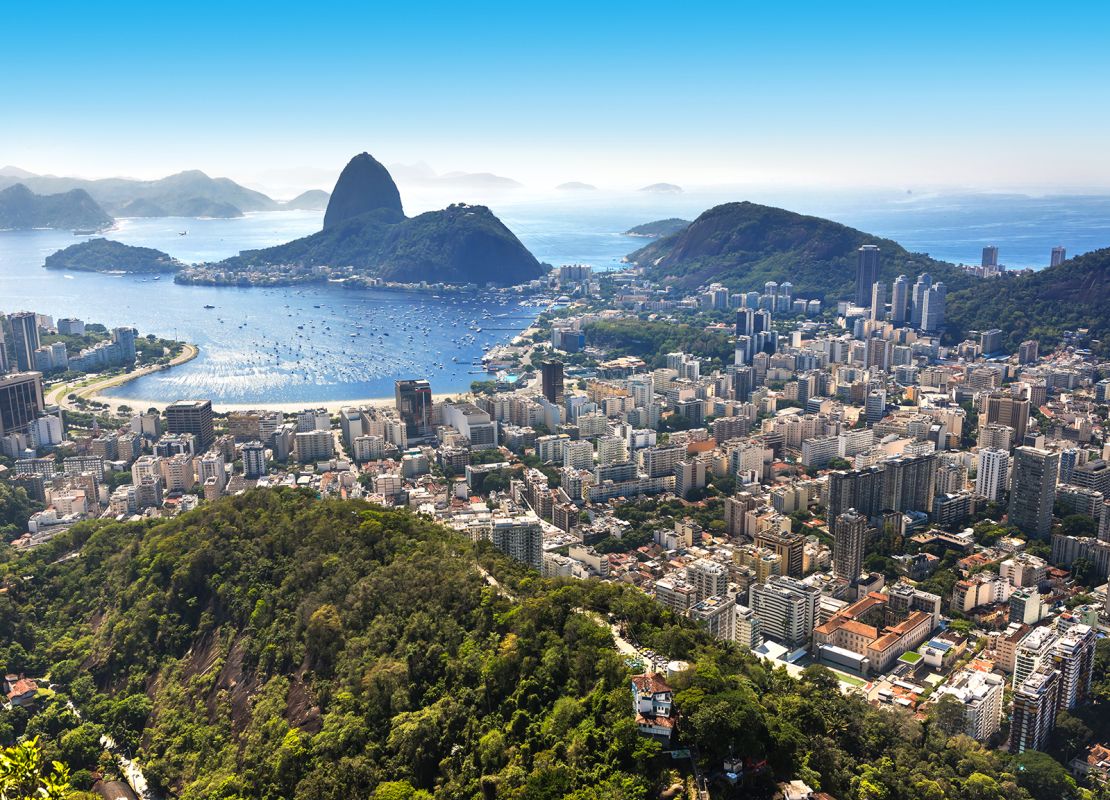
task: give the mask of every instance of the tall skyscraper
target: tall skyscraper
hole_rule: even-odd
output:
[[[924,294],[922,316],[920,329],[930,332],[938,332],[942,330],[945,321],[946,301],[946,287],[941,281],[929,287]]]
[[[883,465],[884,471],[882,497],[882,511],[914,511],[927,513],[933,511],[936,483],[936,453],[912,457],[904,456],[888,460]]]
[[[881,320],[885,319],[887,291],[887,286],[885,282],[881,281],[877,281],[872,284],[870,302],[869,300],[871,320]]]
[[[736,337],[745,336],[750,336],[754,334],[754,310],[750,308],[742,308],[737,310],[736,314],[735,333]]]
[[[976,480],[976,493],[993,502],[1000,502],[1009,486],[1009,455],[1006,449],[983,448],[979,450]]]
[[[911,305],[911,325],[916,328],[921,326],[925,300],[925,295],[932,283],[932,277],[927,273],[922,273],[917,279],[912,288]]]
[[[555,361],[556,362],[544,362],[541,366],[542,395],[552,404],[562,404],[564,396],[564,384],[563,363]]]
[[[244,476],[249,479],[256,479],[265,475],[267,471],[266,449],[262,442],[258,441],[244,443],[241,449],[241,454]]]
[[[42,377],[40,372],[24,372],[0,376],[0,436],[16,433],[27,433],[31,424],[43,410],[44,404]]]
[[[907,320],[910,287],[908,279],[905,275],[899,275],[892,285],[891,302],[891,315],[892,321],[896,324],[901,324]]]
[[[733,377],[733,393],[736,400],[743,402],[747,402],[750,400],[754,382],[754,370],[748,366],[736,367]]]
[[[9,316],[12,333],[13,364],[17,371],[29,371],[35,369],[34,352],[41,346],[37,323],[37,315],[32,312],[18,312]]]
[[[1066,248],[1062,246],[1056,246],[1052,248],[1051,255],[1050,266],[1056,266],[1062,263],[1066,260]]]
[[[1055,725],[1060,684],[1060,673],[1054,670],[1035,671],[1014,687],[1013,708],[1008,749],[1012,753],[1021,753],[1027,750],[1043,750]]]
[[[835,518],[833,534],[834,541],[833,550],[833,564],[834,574],[838,577],[850,581],[858,579],[863,570],[863,563],[867,539],[868,518],[852,508]]]
[[[1056,483],[1059,469],[1059,454],[1031,447],[1019,447],[1015,450],[1008,515],[1008,521],[1026,535],[1046,538],[1050,535]]]
[[[835,521],[839,515],[853,508],[869,518],[875,517],[882,511],[883,483],[883,466],[875,466],[860,470],[830,472],[828,485],[827,518],[830,527],[835,527]]]
[[[426,380],[411,380],[399,380],[395,382],[395,398],[397,411],[406,428],[407,436],[410,440],[423,438],[432,434],[432,413],[433,407],[430,383]]]
[[[214,440],[214,426],[212,405],[210,400],[179,400],[167,406],[164,413],[167,425],[167,431],[172,434],[188,433],[195,435],[197,442],[197,452],[204,452],[209,448]]]
[[[856,280],[856,292],[855,305],[862,307],[868,306],[871,296],[872,286],[879,278],[879,266],[880,248],[875,245],[862,245],[858,251],[858,256]]]
[[[982,261],[981,263],[983,267],[998,267],[998,250],[997,246],[991,245],[989,246],[985,246],[982,251]]]

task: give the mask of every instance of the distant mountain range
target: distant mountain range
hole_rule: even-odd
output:
[[[388,170],[395,179],[403,183],[427,186],[445,186],[450,187],[488,190],[493,189],[512,189],[521,188],[522,184],[510,178],[486,172],[474,173],[454,171],[438,175],[431,166],[424,162],[417,162],[413,164],[390,164]]]
[[[84,189],[73,189],[60,193],[43,195],[37,194],[22,183],[15,183],[0,191],[0,229],[68,228],[97,230],[110,226],[113,220]]]
[[[281,205],[284,209],[304,210],[325,210],[330,200],[330,194],[322,190],[308,190]]]
[[[343,170],[330,197],[321,232],[276,247],[246,251],[217,265],[220,270],[235,273],[289,265],[311,266],[316,265],[353,266],[368,277],[400,282],[436,282],[514,285],[540,277],[546,270],[487,207],[458,204],[410,218],[404,216],[399,192],[388,170],[366,152],[353,158]]]
[[[227,178],[212,178],[198,170],[187,171],[156,180],[145,181],[122,178],[112,178],[92,180],[48,175],[36,175],[14,167],[4,167],[0,172],[0,189],[21,183],[34,192],[41,194],[65,193],[76,189],[85,191],[109,214],[116,216],[191,216],[236,217],[247,211],[275,210],[280,205],[264,194],[246,188]]]
[[[626,230],[623,235],[636,237],[651,238],[658,238],[671,235],[680,231],[690,225],[690,221],[678,218],[668,218],[638,225]]]
[[[175,272],[184,266],[181,262],[156,249],[126,245],[117,241],[101,238],[95,238],[69,246],[47,257],[44,266],[48,269],[72,271],[147,273],[160,273]]]

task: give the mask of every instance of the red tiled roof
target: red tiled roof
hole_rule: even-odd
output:
[[[673,690],[665,681],[663,677],[660,673],[650,673],[648,674],[637,675],[632,677],[632,682],[641,693],[660,693],[673,692]]]

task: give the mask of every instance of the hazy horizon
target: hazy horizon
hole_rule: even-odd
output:
[[[119,175],[150,179],[190,168],[273,190],[326,187],[351,156],[366,149],[385,164],[429,163],[437,171],[490,172],[544,191],[573,180],[622,191],[661,181],[692,187],[731,185],[927,191],[935,188],[1057,193],[1110,191],[1110,155],[1104,133],[1110,126],[1110,75],[1103,55],[1106,7],[930,8],[928,13],[892,7],[799,5],[786,25],[774,9],[724,6],[683,14],[666,5],[560,6],[559,11],[496,4],[473,8],[304,8],[293,4],[191,6],[184,12],[123,3],[111,9],[34,7],[7,9],[8,36],[0,60],[5,76],[5,125],[0,128],[0,162],[39,173],[95,177]]]

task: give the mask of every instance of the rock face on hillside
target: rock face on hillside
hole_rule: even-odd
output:
[[[341,172],[327,206],[323,224],[324,230],[333,228],[349,219],[374,211],[383,210],[394,213],[398,218],[404,218],[400,195],[396,185],[386,168],[369,154],[364,152],[354,157]]]
[[[509,285],[524,283],[539,277],[547,270],[487,207],[459,203],[409,219],[402,214],[399,193],[387,170],[365,152],[353,158],[339,177],[328,206],[322,231],[277,247],[243,252],[216,265],[206,265],[179,275],[180,282],[207,281],[214,270],[223,276],[218,280],[266,283],[280,273],[286,274],[312,267],[353,268],[357,277],[374,278],[401,283],[432,282]]]
[[[854,292],[858,248],[866,243],[880,246],[880,278],[888,282],[905,273],[912,281],[918,273],[929,272],[933,279],[945,282],[951,291],[969,285],[972,279],[955,266],[909,252],[896,243],[832,221],[748,202],[735,202],[712,207],[679,232],[653,242],[627,256],[629,260],[642,265],[651,278],[689,290],[715,281],[739,291],[762,290],[765,281],[792,282],[795,295],[833,302]]]
[[[99,229],[112,225],[113,219],[84,190],[76,189],[59,194],[37,195],[20,182],[0,191],[0,229],[69,228],[84,228]]]

